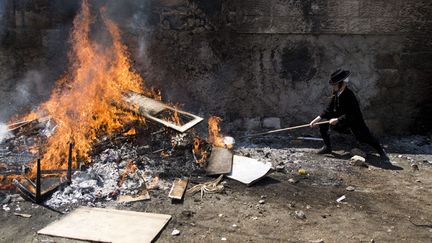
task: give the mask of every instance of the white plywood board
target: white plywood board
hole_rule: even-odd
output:
[[[81,207],[59,220],[50,224],[37,232],[40,234],[90,241],[119,243],[134,242],[138,243],[151,242],[165,226],[172,217],[169,215],[148,213],[129,211],[110,209],[95,208]]]
[[[226,176],[231,179],[233,179],[245,184],[250,185],[255,182],[264,177],[271,170],[272,164],[268,162],[266,163],[258,161],[255,159],[249,158],[247,157],[234,155],[233,158],[232,172]]]

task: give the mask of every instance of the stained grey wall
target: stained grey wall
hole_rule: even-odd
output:
[[[128,45],[135,61],[135,66],[143,75],[149,84],[161,89],[166,99],[176,103],[184,104],[185,109],[206,115],[218,114],[242,128],[251,118],[281,117],[283,125],[307,122],[318,114],[328,99],[330,89],[326,83],[329,73],[340,67],[350,69],[353,73],[350,85],[357,94],[369,125],[378,133],[405,133],[430,131],[432,122],[432,58],[432,41],[429,37],[432,32],[432,2],[417,0],[241,0],[168,0],[150,1],[126,0],[93,2],[94,8],[107,4],[109,12],[122,27],[124,40]],[[41,72],[44,76],[43,84],[51,84],[64,68],[65,52],[67,45],[65,41],[71,20],[79,4],[63,7],[60,1],[12,1],[8,2],[40,2],[39,10],[33,5],[28,5],[23,15],[15,3],[15,17],[9,18],[8,31],[2,31],[15,36],[1,46],[0,69],[6,74],[1,77],[3,96],[16,88],[16,84],[7,81],[19,79],[30,70],[50,70]],[[40,24],[21,26],[29,16],[38,16],[47,21]],[[50,62],[55,62],[55,71],[51,70]],[[18,44],[28,40],[30,45]]]

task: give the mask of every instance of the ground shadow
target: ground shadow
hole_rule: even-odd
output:
[[[251,186],[262,187],[276,184],[281,183],[281,181],[276,179],[269,176],[265,176],[265,177],[258,181],[248,186]]]
[[[374,155],[368,155],[367,160],[367,164],[371,165],[372,166],[388,170],[403,170],[403,168],[399,166],[392,164],[390,160],[388,159],[384,159],[378,156]]]

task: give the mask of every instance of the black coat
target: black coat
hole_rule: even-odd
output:
[[[354,129],[361,129],[366,127],[361,110],[360,109],[359,104],[353,92],[347,87],[346,87],[342,93],[338,97],[336,94],[332,96],[331,100],[325,110],[321,113],[320,117],[328,120],[334,118],[338,118],[340,124],[346,125]]]

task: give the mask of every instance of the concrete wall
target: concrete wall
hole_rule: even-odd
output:
[[[120,24],[135,61],[135,66],[143,75],[149,84],[161,89],[166,99],[176,103],[184,104],[185,109],[205,115],[210,114],[220,115],[240,127],[253,127],[267,117],[280,117],[283,126],[307,122],[317,115],[328,100],[330,89],[327,84],[328,74],[340,67],[353,71],[350,85],[357,94],[368,123],[376,133],[405,133],[430,131],[432,122],[432,41],[429,37],[432,32],[432,2],[416,0],[247,0],[240,1],[216,0],[169,0],[149,1],[127,0],[123,1],[100,1],[100,4],[107,4],[110,13]],[[42,26],[28,26],[25,30],[39,33],[35,38],[17,35],[8,47],[3,44],[0,69],[8,73],[0,80],[12,80],[19,73],[25,73],[39,65],[46,67],[50,60],[64,59],[64,53],[52,55],[46,54],[57,50],[57,45],[46,45],[47,41],[66,46],[64,40],[74,12],[78,7],[74,5],[67,9],[58,8],[54,17],[47,11],[39,14],[48,21]],[[32,44],[27,47],[33,55],[30,59],[16,44],[29,38]],[[9,24],[9,32],[16,33],[21,32],[15,16],[15,26]],[[45,9],[50,9],[56,1],[40,1],[31,2],[45,2]],[[52,83],[58,73],[54,72],[43,82]],[[15,86],[9,83],[0,88],[6,92]],[[23,16],[35,15],[34,5]],[[63,70],[65,64],[60,63],[58,70]],[[8,68],[13,62],[15,69]]]

